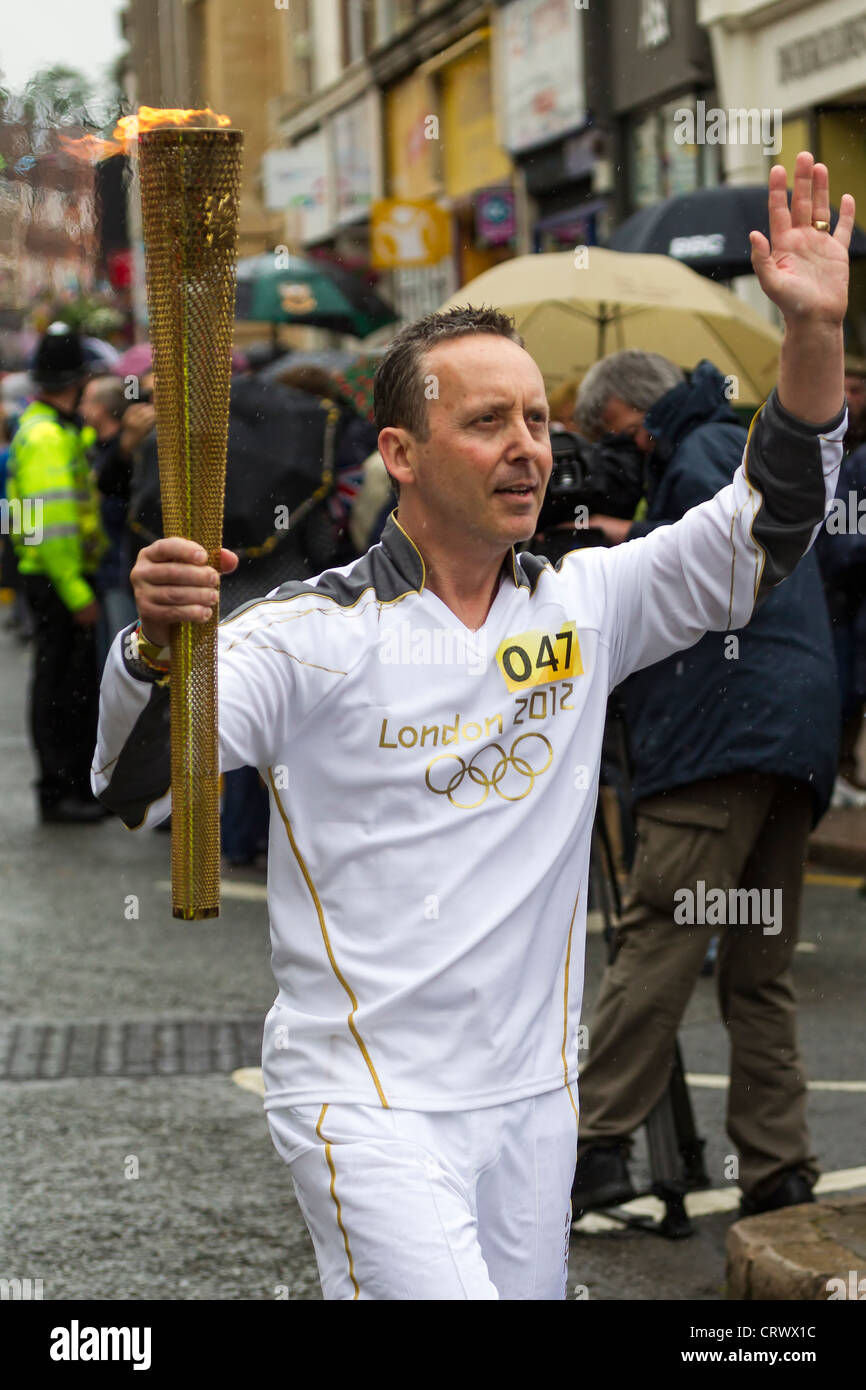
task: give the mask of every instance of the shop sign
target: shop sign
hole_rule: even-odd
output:
[[[450,253],[450,216],[431,199],[383,199],[374,201],[371,207],[371,265],[378,269],[389,269],[433,266]]]
[[[489,246],[503,245],[513,240],[516,231],[515,204],[514,193],[509,189],[502,190],[483,190],[476,195],[475,201],[476,241]]]

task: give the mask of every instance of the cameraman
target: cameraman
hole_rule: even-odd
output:
[[[837,756],[839,713],[829,624],[815,557],[809,552],[738,633],[709,633],[694,646],[637,672],[621,686],[633,769],[637,843],[615,961],[605,972],[590,1033],[591,1057],[581,1073],[581,1127],[573,1198],[575,1210],[617,1204],[635,1196],[626,1165],[632,1133],[643,1123],[667,1086],[677,1031],[713,934],[721,931],[717,980],[719,1006],[732,1046],[727,1129],[738,1152],[743,1215],[811,1200],[818,1170],[806,1126],[806,1082],[796,1036],[795,999],[790,969],[796,938],[808,833],[829,804]],[[645,458],[648,510],[641,523],[595,513],[587,521],[614,545],[672,523],[731,481],[748,438],[727,402],[727,382],[710,362],[702,362],[687,381],[677,365],[656,354],[630,350],[611,355],[590,369],[579,391],[576,412],[579,428],[591,439],[611,433],[632,442]],[[713,913],[674,913],[685,888],[701,904],[712,888],[724,890],[726,902],[753,903],[755,896],[732,898],[730,889],[771,889],[756,899],[781,904],[777,918],[732,922]]]

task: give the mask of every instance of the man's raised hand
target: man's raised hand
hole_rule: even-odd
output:
[[[214,568],[208,565],[206,552],[196,542],[178,537],[166,537],[141,550],[130,576],[143,633],[148,640],[160,647],[169,645],[171,625],[181,622],[206,623],[211,617],[219,596],[219,576]],[[240,562],[236,554],[226,549],[220,551],[220,573],[232,573]]]
[[[815,163],[812,154],[803,152],[797,155],[790,211],[787,202],[787,175],[783,166],[773,166],[769,178],[769,207],[770,241],[759,231],[750,232],[752,266],[764,292],[779,308],[788,322],[807,319],[817,323],[840,324],[846,312],[849,268],[848,250],[854,225],[855,205],[852,195],[843,194],[837,227],[833,234],[814,228],[814,221],[830,221],[829,175],[826,165]]]

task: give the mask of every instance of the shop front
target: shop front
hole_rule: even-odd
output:
[[[497,49],[501,87],[502,140],[518,168],[517,191],[525,209],[522,221],[525,228],[521,249],[527,251],[556,251],[597,242],[603,233],[606,199],[599,197],[598,173],[605,150],[604,135],[590,126],[585,87],[586,12],[571,0],[512,0],[499,12]]]
[[[619,173],[615,188],[615,208],[617,221],[662,199],[721,182],[721,154],[717,144],[702,139],[701,115],[714,106],[714,81],[711,50],[705,33],[700,29],[693,0],[610,0],[610,116],[614,124],[616,163]]]
[[[496,120],[489,29],[482,27],[424,63],[385,93],[386,203],[376,209],[375,225],[381,229],[373,264],[390,269],[392,303],[407,320],[432,311],[462,285],[515,251],[516,228],[512,162],[499,139]]]
[[[866,225],[866,3],[862,0],[810,0],[793,9],[791,3],[746,5],[729,0],[701,1],[698,15],[706,25],[714,53],[720,107],[759,110],[772,122],[774,139],[768,144],[753,140],[729,142],[723,147],[726,176],[728,182],[763,182],[772,163],[784,164],[791,182],[797,152],[807,148],[830,169],[832,201],[837,204],[842,191],[855,195],[860,226]],[[853,261],[847,337],[848,350],[860,355],[866,350],[866,265]]]
[[[500,141],[495,117],[489,32],[485,29],[483,40],[475,47],[439,70],[442,122],[441,130],[443,187],[453,216],[453,253],[458,286],[466,283],[487,269],[514,254],[514,234],[512,162]]]
[[[393,306],[407,322],[436,309],[458,285],[452,256],[450,215],[444,212],[439,133],[439,95],[432,75],[418,68],[385,91],[385,183],[387,198],[382,206],[376,206],[374,218],[373,264],[384,270]]]

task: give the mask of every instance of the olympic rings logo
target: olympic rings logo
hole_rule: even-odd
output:
[[[485,803],[492,789],[502,800],[514,802],[525,799],[533,789],[537,779],[547,771],[553,760],[553,747],[545,736],[535,731],[518,736],[508,754],[499,743],[489,744],[475,753],[468,763],[456,754],[442,754],[432,760],[426,770],[425,781],[429,791],[446,796],[456,809],[474,809]],[[482,789],[475,800],[457,799],[455,795],[468,777],[471,785]],[[535,740],[544,748],[524,748],[522,755],[517,752],[519,745]],[[448,776],[449,769],[441,767],[445,763],[457,765]],[[481,766],[486,757],[488,766]],[[543,762],[545,748],[548,754]]]

